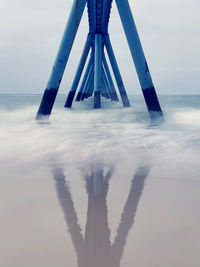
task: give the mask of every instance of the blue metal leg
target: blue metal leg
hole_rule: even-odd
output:
[[[94,66],[92,66],[90,79],[88,86],[87,93],[86,94],[86,98],[91,97],[94,91]]]
[[[78,93],[76,99],[76,101],[80,101],[81,99],[82,94],[84,90],[85,85],[88,78],[89,73],[93,63],[93,58],[91,53],[90,57],[85,73],[83,79]]]
[[[106,98],[109,99],[110,99],[110,95],[107,90],[106,83],[105,85],[105,81],[102,76],[102,85],[101,92],[101,96]]]
[[[106,73],[110,86],[111,90],[111,99],[114,101],[119,101],[119,99],[116,92],[114,84],[112,78],[107,62],[105,56],[104,52],[102,57],[103,59],[103,65],[105,69],[105,73]]]
[[[94,72],[94,91],[95,89],[94,96],[94,108],[100,108],[101,106],[101,70],[102,52],[102,35],[100,34],[96,34],[95,37],[95,55]]]
[[[102,90],[102,97],[103,96],[107,98],[112,100],[111,95],[110,85],[109,84],[106,76],[105,71],[102,65],[102,83],[103,81],[102,85],[102,89],[104,88],[104,90]]]
[[[79,65],[73,82],[71,89],[69,93],[66,101],[64,107],[71,108],[74,97],[80,80],[82,74],[83,68],[84,70],[85,63],[87,59],[91,45],[91,38],[92,38],[90,34],[89,34],[83,51]]]
[[[50,115],[51,113],[52,108],[54,104],[55,100],[60,84],[69,56],[76,35],[82,16],[86,4],[86,0],[74,0],[70,15],[60,46],[50,77],[49,81],[46,88],[36,117],[37,120],[41,119],[44,115]]]
[[[89,88],[92,78],[92,73],[93,65],[92,65],[89,72],[86,83],[85,84],[84,89],[81,96],[81,100],[83,100],[88,97],[88,92]]]
[[[163,117],[162,111],[157,97],[151,77],[149,70],[143,50],[141,44],[138,33],[136,27],[128,0],[115,0],[117,5],[118,10],[122,23],[126,36],[131,53],[136,69],[138,76],[142,89],[148,110],[149,110],[150,118],[154,119],[158,117]]]
[[[125,89],[124,86],[122,79],[117,63],[112,47],[108,34],[105,34],[104,36],[104,40],[106,48],[108,54],[115,78],[118,86],[120,95],[123,103],[124,107],[130,107],[130,103]]]
[[[94,43],[93,41],[92,49],[91,53],[92,63],[89,75],[88,76],[87,84],[85,85],[84,92],[81,97],[81,100],[84,100],[84,98],[88,98],[88,97],[92,96],[94,89]]]

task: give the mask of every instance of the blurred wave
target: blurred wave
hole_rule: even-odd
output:
[[[135,165],[143,161],[144,156],[150,159],[152,166],[174,162],[181,163],[191,161],[197,164],[199,160],[200,142],[200,111],[197,106],[200,101],[200,96],[190,96],[186,97],[180,96],[161,96],[161,103],[163,107],[166,122],[159,126],[152,126],[149,122],[148,115],[142,98],[135,96],[131,97],[131,101],[132,107],[127,109],[122,108],[120,103],[103,102],[104,108],[100,110],[91,110],[91,100],[84,103],[75,103],[73,109],[67,110],[63,108],[64,96],[59,96],[51,117],[49,122],[43,123],[36,123],[35,116],[41,96],[39,95],[26,96],[6,95],[0,102],[0,140],[1,150],[0,154],[1,168],[5,171],[11,167],[21,169],[36,168],[39,166],[45,166],[53,157],[57,157],[59,162],[80,166],[83,162],[99,155],[103,158],[110,164],[124,164],[124,166]]]

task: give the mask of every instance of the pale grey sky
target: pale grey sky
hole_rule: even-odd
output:
[[[68,16],[73,0],[0,0],[0,93],[43,93],[46,85],[59,44]],[[200,15],[199,17],[200,4],[199,0],[129,0],[147,59],[155,86],[158,94],[200,94],[200,88],[199,83],[200,75]],[[128,92],[134,94],[140,94],[140,88],[133,63],[128,48],[116,7],[115,2],[113,5],[109,29],[111,38],[124,82]],[[67,93],[70,87],[80,56],[88,30],[87,13],[85,12],[65,73],[59,93]]]

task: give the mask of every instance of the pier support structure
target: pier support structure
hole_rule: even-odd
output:
[[[113,0],[74,0],[69,18],[67,24],[54,65],[37,114],[36,119],[41,119],[45,116],[50,116],[56,97],[63,75],[76,35],[86,4],[88,9],[89,32],[81,58],[71,87],[64,106],[67,108],[71,108],[74,100],[79,101],[94,95],[94,108],[97,109],[101,107],[101,97],[105,97],[114,101],[119,101],[118,97],[105,55],[105,49],[109,59],[113,74],[115,78],[119,93],[124,107],[130,107],[130,102],[128,98],[122,78],[110,40],[108,30],[108,25],[110,17],[111,7]],[[128,0],[115,0],[119,14],[134,63],[151,120],[159,118],[163,118],[162,112],[151,77],[147,63],[141,44],[134,20],[129,4]],[[77,95],[76,92],[79,87]],[[79,89],[80,80],[81,84]],[[87,61],[87,67],[85,67]]]

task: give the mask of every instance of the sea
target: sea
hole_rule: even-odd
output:
[[[67,95],[58,95],[56,102],[49,120],[37,121],[35,119],[42,95],[5,94],[0,96],[0,266],[5,267],[142,267],[200,267],[200,261],[200,95],[161,95],[159,98],[165,119],[165,123],[151,124],[142,96],[130,96],[131,108],[123,108],[121,102],[102,101],[102,109],[93,110],[93,99],[74,103],[71,109],[63,108]]]

